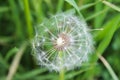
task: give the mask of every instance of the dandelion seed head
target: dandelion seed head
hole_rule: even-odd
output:
[[[79,19],[75,16],[70,14],[60,14],[52,17],[47,21],[44,22],[38,26],[37,27],[35,36],[32,42],[32,45],[34,53],[35,58],[36,58],[39,65],[45,66],[50,70],[60,71],[62,67],[63,68],[67,70],[70,70],[76,68],[76,67],[80,67],[83,63],[87,61],[88,59],[89,54],[92,53],[93,49],[93,42],[92,37],[88,30],[88,27],[84,21]],[[58,55],[62,54],[62,56],[61,57]],[[58,53],[61,51],[63,53]]]

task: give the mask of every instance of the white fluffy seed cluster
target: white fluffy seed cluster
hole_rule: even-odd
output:
[[[75,68],[76,67],[80,67],[82,64],[83,63],[88,60],[88,56],[93,50],[93,42],[91,34],[90,35],[88,27],[85,22],[79,19],[75,16],[70,14],[60,14],[52,17],[48,20],[45,21],[36,28],[36,33],[34,38],[32,42],[32,50],[33,48],[35,58],[36,58],[39,65],[45,66],[50,70],[60,71],[63,67],[66,70],[70,70]]]

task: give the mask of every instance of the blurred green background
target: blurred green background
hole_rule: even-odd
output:
[[[93,29],[91,32],[94,38],[95,44],[95,53],[90,56],[89,64],[85,65],[84,65],[80,68],[75,69],[67,72],[65,74],[65,80],[116,80],[120,79],[120,0],[0,0],[0,80],[59,80],[59,73],[54,71],[49,71],[45,68],[37,65],[33,58],[32,54],[32,50],[30,42],[34,35],[34,27],[41,23],[45,18],[49,18],[52,15],[59,14],[57,13],[65,12],[69,13],[72,12],[79,16],[83,15],[86,22],[91,29]],[[99,30],[93,30],[95,29],[101,29]]]

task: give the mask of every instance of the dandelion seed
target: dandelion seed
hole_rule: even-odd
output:
[[[42,23],[42,24],[38,26],[36,30],[36,34],[32,42],[33,49],[34,53],[34,55],[37,59],[39,65],[45,66],[50,70],[60,71],[61,69],[61,67],[67,70],[70,70],[75,68],[76,67],[80,67],[82,64],[83,63],[88,60],[88,56],[93,50],[93,42],[91,34],[90,35],[89,30],[85,22],[79,19],[75,16],[70,14],[61,14],[54,16],[49,19],[49,20]],[[59,53],[61,50],[62,57],[58,56],[60,55]]]

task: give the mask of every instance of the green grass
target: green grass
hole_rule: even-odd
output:
[[[35,61],[32,55],[32,51],[30,42],[31,40],[34,36],[35,26],[39,25],[40,23],[51,16],[62,12],[69,13],[73,13],[78,16],[82,19],[86,21],[86,22],[90,27],[92,29],[100,29],[102,28],[104,30],[92,30],[91,32],[94,38],[95,45],[95,49],[94,54],[90,55],[89,62],[88,64],[84,65],[79,68],[69,71],[68,71],[64,74],[65,80],[116,80],[120,79],[120,64],[119,66],[120,58],[120,6],[120,1],[118,0],[12,0],[4,1],[6,0],[1,0],[0,3],[0,80],[53,80],[58,80],[59,78],[59,73],[54,71],[50,72],[44,67],[38,66]]]

